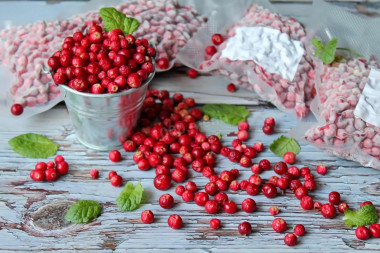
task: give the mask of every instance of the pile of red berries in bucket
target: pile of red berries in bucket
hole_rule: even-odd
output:
[[[33,180],[38,181],[55,181],[57,180],[59,176],[63,176],[67,174],[69,169],[69,165],[65,160],[63,156],[59,155],[54,158],[54,161],[50,161],[46,163],[44,162],[39,162],[35,165],[35,169],[30,172],[30,176]]]
[[[48,59],[48,64],[54,74],[53,79],[56,84],[66,84],[77,91],[98,94],[120,92],[132,88],[136,88],[140,87],[150,74],[154,72],[154,64],[152,60],[156,54],[155,49],[150,45],[146,39],[137,39],[131,34],[124,36],[122,29],[115,29],[107,32],[100,26],[95,24],[89,27],[88,34],[84,34],[81,32],[76,32],[71,36],[67,37],[62,44],[62,49],[56,52],[53,56]]]

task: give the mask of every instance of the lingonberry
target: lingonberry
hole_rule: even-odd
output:
[[[142,158],[144,159],[139,160],[137,163],[138,168],[143,171],[149,170],[150,169],[150,165],[148,159]]]
[[[380,238],[380,224],[371,224],[369,227],[370,235],[375,238]]]
[[[169,209],[173,207],[174,203],[174,199],[170,194],[166,193],[166,194],[161,195],[159,199],[159,204],[162,208],[167,209]]]
[[[171,175],[172,178],[175,182],[180,183],[184,181],[187,177],[187,172],[185,172],[185,171],[178,168],[174,169]]]
[[[276,186],[280,188],[281,190],[285,190],[289,187],[289,183],[290,183],[288,179],[286,178],[282,178],[284,177],[280,178],[276,181]]]
[[[246,147],[243,152],[245,154],[243,155],[249,158],[254,158],[256,156],[256,152],[253,147]]]
[[[306,180],[304,183],[304,187],[309,190],[311,191],[315,190],[316,186],[316,182],[313,180]]]
[[[187,71],[187,75],[191,78],[197,78],[198,76],[198,71],[194,69],[190,69]]]
[[[182,199],[186,202],[190,202],[194,200],[194,192],[187,190],[185,190],[182,195]]]
[[[230,184],[229,187],[232,191],[238,191],[239,189],[239,182],[237,180],[233,180]]]
[[[116,187],[120,187],[122,185],[123,181],[122,177],[119,175],[115,175],[110,179],[111,185],[112,185]]]
[[[153,167],[155,167],[162,163],[162,157],[159,155],[155,153],[151,153],[148,157],[148,161],[150,166]]]
[[[207,46],[205,50],[205,51],[207,55],[211,55],[211,56],[215,54],[217,52],[217,48],[216,50],[215,46],[211,45],[209,46]]]
[[[259,175],[255,174],[254,174],[250,176],[248,180],[250,182],[248,183],[255,184],[256,186],[260,186],[262,183],[262,179]]]
[[[265,159],[262,159],[261,161],[260,159],[259,166],[262,170],[269,170],[271,168],[271,164],[269,160]]]
[[[314,180],[314,176],[311,174],[306,174],[304,177],[305,181],[310,180]]]
[[[277,189],[273,184],[267,183],[263,185],[262,190],[263,194],[268,198],[274,198],[277,194]]]
[[[259,187],[256,185],[248,182],[247,186],[245,187],[245,191],[246,191],[248,195],[253,196],[257,195],[259,191]]]
[[[230,182],[232,181],[234,177],[233,176],[231,172],[226,170],[224,171],[222,171],[220,175],[220,179],[224,181],[229,183]]]
[[[241,235],[247,235],[251,233],[252,231],[252,227],[250,223],[246,221],[241,223],[240,223],[238,227],[238,230]]]
[[[248,131],[246,130],[239,130],[237,134],[237,138],[242,141],[246,141],[249,137]]]
[[[318,201],[315,201],[314,204],[313,209],[314,207],[314,210],[318,212],[321,211],[322,205],[322,203]]]
[[[262,170],[260,166],[258,165],[260,164],[253,164],[251,167],[251,169],[252,173],[259,174],[263,171]]]
[[[363,226],[360,226],[356,228],[355,233],[356,237],[360,240],[365,240],[369,239],[371,235],[370,231],[367,227]]]
[[[65,175],[67,174],[69,169],[69,164],[65,161],[60,162],[56,163],[56,170],[59,174],[60,175]]]
[[[275,122],[274,118],[270,117],[267,117],[264,121],[264,126],[265,124],[275,126]]]
[[[110,171],[108,175],[109,179],[110,179],[115,175],[117,175],[117,172],[113,171]]]
[[[154,178],[154,185],[156,189],[161,190],[166,190],[170,187],[171,183],[171,179],[169,175],[159,175]]]
[[[194,198],[194,202],[199,206],[204,206],[205,204],[209,199],[209,197],[207,193],[203,192],[197,192],[196,194],[195,192]]]
[[[227,91],[232,93],[236,91],[236,87],[235,84],[231,83],[229,83],[226,87]]]
[[[279,233],[281,233],[285,231],[287,227],[287,224],[285,220],[281,218],[277,218],[273,220],[272,225],[273,230]]]
[[[295,193],[296,198],[298,199],[302,199],[303,196],[307,196],[308,194],[308,190],[303,186],[301,186],[297,188],[294,193]]]
[[[253,199],[249,198],[247,198],[244,200],[243,201],[241,205],[242,205],[242,210],[248,213],[251,213],[255,211],[256,209],[256,203]]]
[[[309,195],[308,197],[307,195],[302,197],[300,203],[301,207],[305,210],[311,210],[314,206],[313,200]]]
[[[289,246],[293,246],[297,243],[297,239],[296,235],[295,235],[292,233],[288,233],[284,238],[284,240],[285,244]]]
[[[213,34],[211,38],[213,44],[216,45],[220,45],[223,41],[223,36],[220,34]]]
[[[282,175],[288,171],[288,167],[286,163],[282,161],[275,163],[273,167],[274,172],[279,175]]]
[[[214,174],[215,175],[212,175],[209,177],[209,181],[213,183],[217,183],[215,182],[219,179],[218,175]]]
[[[57,155],[54,159],[54,161],[56,164],[61,162],[65,161],[64,157],[61,155]]]
[[[23,106],[20,104],[14,104],[12,105],[10,110],[13,115],[17,116],[22,114],[23,112]]]
[[[197,185],[192,181],[188,181],[185,185],[186,190],[188,190],[192,192],[196,192],[197,190]]]
[[[163,57],[158,59],[157,58],[156,63],[158,68],[161,69],[168,69],[169,67],[169,60],[166,58]]]
[[[150,210],[146,210],[141,213],[141,220],[143,223],[150,224],[152,223],[154,219],[154,215],[152,211]]]
[[[276,176],[271,176],[270,178],[269,176],[268,183],[275,185],[274,186],[278,185],[277,184],[277,180],[280,179]]]
[[[220,204],[224,204],[225,201],[228,201],[228,196],[227,194],[223,192],[220,192],[216,194],[214,198],[214,200]]]
[[[325,175],[327,172],[327,168],[323,165],[318,165],[316,169],[316,170],[318,174]]]
[[[205,208],[206,212],[211,213],[209,214],[213,214],[219,212],[220,208],[220,207],[217,201],[213,200],[210,200],[205,203]]]
[[[302,178],[303,177],[304,177],[309,174],[311,173],[310,168],[306,167],[302,167],[300,170]]]
[[[44,171],[45,175],[45,179],[48,181],[56,181],[58,177],[58,175],[57,171],[53,168],[49,168]],[[35,175],[36,177],[36,172]]]
[[[215,218],[213,219],[211,219],[210,222],[210,227],[214,229],[219,229],[221,226],[221,221],[219,219]]]
[[[274,126],[273,125],[265,124],[262,128],[263,133],[267,135],[268,135],[272,134],[274,130]]]
[[[338,205],[340,202],[341,198],[339,193],[335,191],[329,193],[329,197],[328,198],[330,203],[334,205]]]
[[[213,175],[214,175],[215,172],[213,167],[207,166],[203,167],[202,173],[203,175],[204,176],[209,178],[210,177]]]
[[[234,168],[230,170],[230,172],[233,177],[233,179],[236,179],[239,175],[240,173],[238,169]]]
[[[38,181],[43,181],[45,178],[45,171],[37,170],[33,170],[30,172],[30,176],[33,180]]]
[[[119,151],[117,150],[114,150],[110,151],[109,155],[109,159],[113,162],[119,162],[121,159],[121,155]]]
[[[278,214],[280,210],[279,209],[277,206],[271,206],[269,209],[270,214],[274,216]]]
[[[256,142],[253,144],[253,148],[258,152],[262,152],[264,150],[264,146],[262,142]]]
[[[246,190],[247,187],[249,183],[247,180],[243,180],[239,183],[240,189],[245,190]]]
[[[297,188],[301,187],[302,185],[301,181],[296,179],[295,180],[291,180],[289,185],[289,189],[293,192],[295,192]]]
[[[347,209],[349,209],[349,207],[347,203],[340,203],[338,206],[338,211],[341,213],[345,213],[343,212]]]
[[[38,162],[35,166],[35,170],[42,171],[46,170],[47,168],[47,164],[44,162]]]
[[[293,180],[294,179],[297,179],[299,177],[300,173],[300,172],[299,168],[295,166],[290,166],[292,167],[289,167],[287,172],[291,175],[292,175]]]
[[[326,218],[331,219],[335,217],[336,215],[336,208],[331,204],[327,203],[327,204],[322,205],[321,210],[322,215]]]
[[[217,186],[220,191],[224,191],[228,189],[228,183],[225,181],[221,179],[219,179],[215,182]]]
[[[236,212],[237,210],[237,206],[235,202],[230,200],[223,202],[223,210],[227,213],[231,214]]]
[[[366,205],[372,205],[374,204],[370,201],[364,201],[366,202],[362,202],[360,205],[360,209],[361,208]]]
[[[91,177],[95,179],[99,178],[99,171],[96,169],[91,169],[90,173]]]
[[[285,161],[287,164],[291,164],[295,163],[296,157],[295,153],[291,152],[286,152],[283,156],[284,163]]]
[[[168,219],[168,225],[173,229],[180,229],[182,227],[183,223],[182,219],[179,215],[175,214],[171,215],[170,215]]]
[[[167,166],[161,164],[157,166],[155,172],[156,175],[161,175],[163,174],[170,175],[170,168]]]
[[[251,158],[250,158],[246,156],[242,156],[239,162],[242,167],[246,167],[247,168],[251,166],[252,165],[252,161]]]
[[[294,233],[298,236],[302,236],[304,235],[306,231],[304,225],[300,224],[297,224],[294,228]]]
[[[182,195],[185,191],[186,190],[184,186],[180,185],[178,185],[175,190],[175,193],[180,196],[182,196]]]

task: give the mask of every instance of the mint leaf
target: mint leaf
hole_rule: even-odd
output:
[[[31,158],[47,158],[51,156],[55,155],[58,149],[58,145],[49,139],[41,135],[36,134],[32,133],[26,133],[28,134],[23,134],[15,137],[8,141],[8,143],[14,151],[18,153],[23,156]]]
[[[356,211],[356,212],[349,209],[344,210],[344,215],[343,220],[346,225],[350,227],[357,226],[364,226],[372,224],[377,223],[378,219],[378,217],[376,209],[374,206],[369,204],[370,205],[364,205],[360,210]]]
[[[72,205],[67,211],[65,215],[65,220],[66,220],[73,223],[86,223],[99,216],[100,213],[102,209],[102,205],[96,201],[88,200],[80,200]]]
[[[205,114],[213,118],[216,118],[221,120],[225,122],[226,123],[233,125],[237,125],[242,121],[246,120],[249,114],[250,114],[249,110],[247,110],[245,106],[239,106],[224,104],[208,104],[204,106],[203,106],[201,110]]]
[[[314,56],[315,56],[315,57],[319,55],[320,51],[323,50],[323,43],[317,38],[313,38],[312,43],[315,47],[316,48]]]
[[[282,157],[286,152],[292,152],[296,154],[298,154],[300,150],[300,147],[297,141],[290,137],[286,137],[283,135],[281,136],[272,142],[272,144],[270,144],[269,148],[272,152],[278,156]]]
[[[333,62],[335,58],[335,54],[338,41],[337,38],[332,38],[326,45],[321,52],[320,57],[320,58],[326,66],[327,65]]]
[[[99,12],[99,14],[102,19],[104,24],[104,28],[106,31],[110,31],[116,29],[121,29],[125,35],[131,34],[138,28],[140,24],[136,19],[129,17],[128,17],[123,13],[116,10],[115,8],[111,7],[107,7],[105,8],[101,8]]]
[[[133,182],[128,182],[125,186],[124,188],[117,199],[116,198],[116,203],[120,211],[132,211],[136,209],[137,209],[141,202],[143,193],[143,188],[140,182],[137,183],[135,188],[132,183]]]

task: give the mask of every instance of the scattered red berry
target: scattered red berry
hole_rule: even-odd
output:
[[[242,203],[242,210],[248,213],[251,213],[255,211],[256,209],[256,203],[253,199],[249,198],[246,198]]]
[[[191,78],[197,78],[198,76],[198,71],[194,69],[190,69],[187,71],[187,75]]]
[[[297,243],[297,239],[296,235],[295,235],[292,233],[288,233],[284,238],[284,240],[285,244],[289,246],[293,246]]]
[[[221,221],[219,219],[215,218],[213,219],[211,219],[210,222],[210,227],[214,229],[219,229],[221,226]]]
[[[280,210],[279,209],[277,206],[271,206],[269,209],[270,214],[274,216],[278,214]]]
[[[316,170],[318,174],[325,175],[327,172],[327,168],[323,165],[318,165],[316,169]]]
[[[372,237],[376,238],[380,238],[380,224],[372,224],[369,226],[369,230]]]
[[[108,175],[109,179],[111,179],[114,175],[118,175],[117,174],[115,171],[110,171]]]
[[[321,210],[322,215],[326,218],[331,219],[335,217],[337,212],[336,213],[336,208],[331,204],[327,203],[327,204],[322,205]]]
[[[170,176],[166,175],[159,175],[154,178],[154,186],[159,190],[166,190],[170,187],[171,183],[171,179]]]
[[[274,126],[272,125],[265,124],[262,128],[263,133],[267,135],[268,135],[272,134],[274,130]]]
[[[183,223],[182,219],[179,215],[175,214],[171,215],[170,215],[168,219],[168,225],[173,229],[180,229],[182,227]]]
[[[370,201],[364,201],[366,202],[362,202],[360,205],[360,209],[361,208],[366,205],[372,205],[374,204]]]
[[[30,176],[33,180],[38,181],[43,181],[45,178],[45,172],[40,170],[33,170],[30,172]]]
[[[236,87],[235,84],[231,83],[229,83],[226,88],[228,92],[232,93],[236,91]]]
[[[344,213],[344,210],[348,209],[349,207],[347,203],[340,203],[338,206],[338,210],[340,213]]]
[[[239,224],[238,229],[239,233],[242,235],[247,235],[251,233],[252,231],[252,227],[250,223],[246,221]]]
[[[363,226],[360,226],[356,228],[355,233],[356,237],[360,240],[365,240],[369,239],[371,234],[369,229],[367,227]]]
[[[44,171],[45,173],[45,179],[48,181],[56,181],[58,177],[58,175],[57,171],[53,168],[49,168]]]
[[[63,162],[58,162],[56,165],[56,170],[60,176],[61,174],[62,176],[67,174],[69,169],[69,166],[67,162],[65,161],[61,161]]]
[[[334,205],[338,205],[340,202],[341,198],[339,193],[334,191],[332,193],[331,191],[329,195],[328,199],[329,197],[329,202]]]
[[[116,187],[120,187],[122,185],[123,181],[122,177],[119,175],[114,175],[110,180],[111,184]]]
[[[231,214],[236,212],[237,210],[237,206],[235,202],[230,200],[223,202],[223,208],[225,212]]]
[[[209,197],[207,193],[203,192],[197,192],[196,194],[195,192],[194,198],[194,202],[199,206],[204,206],[209,199]]]
[[[291,152],[286,152],[283,156],[284,163],[285,161],[287,164],[291,164],[295,163],[296,159],[296,157],[295,153]]]
[[[184,193],[183,191],[182,198],[185,202],[190,202],[194,200],[194,192],[187,190],[186,189]]]
[[[294,228],[294,233],[298,236],[302,236],[304,235],[306,231],[304,226],[301,224],[297,224]]]
[[[110,151],[109,155],[109,159],[113,162],[119,162],[121,159],[121,155],[119,151],[117,150],[114,150]]]
[[[205,203],[205,209],[208,213],[213,214],[219,212],[220,208],[219,203],[214,200],[210,200]]]
[[[154,219],[154,215],[152,211],[148,210],[146,210],[141,213],[141,221],[144,223],[148,224],[152,223]]]
[[[14,104],[12,105],[10,110],[13,115],[17,116],[22,114],[23,112],[23,106],[20,104]]]
[[[277,195],[277,191],[276,187],[273,184],[267,183],[263,185],[262,190],[263,194],[268,198],[273,198]]]
[[[99,178],[99,171],[96,169],[91,169],[90,173],[91,177],[95,179]]]
[[[277,218],[273,220],[272,225],[273,230],[279,233],[281,233],[285,231],[287,227],[287,224],[285,220],[281,218]]]
[[[213,44],[215,45],[219,45],[223,42],[223,38],[221,34],[213,34],[211,38]]]
[[[160,196],[159,200],[159,204],[162,208],[167,209],[169,209],[173,207],[174,203],[174,199],[171,195],[167,193],[168,194],[164,194]]]
[[[186,190],[184,186],[180,185],[178,185],[175,190],[175,193],[180,196],[182,196],[183,192]]]
[[[311,210],[314,206],[313,199],[309,196],[306,195],[302,197],[300,202],[301,206],[304,210]]]

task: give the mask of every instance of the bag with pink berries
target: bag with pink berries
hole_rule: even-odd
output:
[[[314,69],[312,60],[307,54],[305,48],[306,33],[304,27],[293,18],[289,18],[276,13],[275,9],[269,2],[262,0],[255,1],[243,1],[238,5],[231,1],[222,1],[220,9],[216,9],[214,13],[210,16],[206,26],[200,29],[198,33],[191,39],[179,54],[178,59],[186,65],[201,71],[210,72],[224,76],[234,83],[254,91],[260,95],[262,99],[270,101],[280,109],[289,112],[298,117],[305,117],[309,111],[309,104],[315,94],[314,85]]]
[[[12,117],[10,110],[12,104],[19,104],[24,108],[23,113],[18,117],[28,117],[47,110],[62,101],[59,89],[54,83],[50,75],[43,72],[43,67],[47,65],[48,58],[61,48],[66,37],[71,36],[77,31],[86,32],[90,24],[100,23],[98,12],[100,8],[104,7],[104,1],[93,0],[83,5],[81,9],[66,9],[63,14],[59,8],[53,8],[49,5],[41,6],[41,16],[34,15],[40,17],[48,13],[57,19],[53,21],[43,21],[31,22],[26,16],[24,24],[17,21],[17,25],[13,25],[12,16],[8,16],[10,20],[0,22],[0,61],[2,65],[0,69],[0,75],[4,84],[2,87],[7,91],[0,95],[0,116],[5,117]],[[194,9],[188,6],[182,6],[175,0],[165,0],[153,1],[135,0],[120,4],[120,1],[107,1],[107,7],[114,7],[119,11],[138,20],[140,25],[133,35],[139,38],[145,38],[156,47],[156,72],[166,71],[177,65],[176,56],[179,51],[199,28],[206,22],[206,18],[202,16]],[[61,3],[64,7],[66,3]],[[75,12],[79,13],[72,16]]]
[[[317,95],[310,108],[318,121],[298,126],[290,133],[300,140],[305,140],[322,149],[341,157],[358,162],[364,166],[380,169],[380,65],[377,59],[380,55],[378,44],[380,40],[380,35],[376,32],[380,24],[380,20],[362,15],[349,13],[341,8],[319,0],[313,2],[315,12],[311,20],[319,20],[319,22],[309,22],[316,25],[310,28],[310,34],[317,35],[313,42],[313,53],[320,54],[321,60],[316,59],[316,76],[315,80]]]

